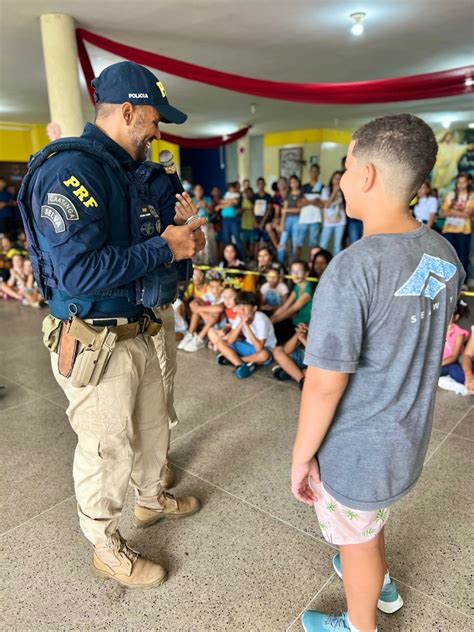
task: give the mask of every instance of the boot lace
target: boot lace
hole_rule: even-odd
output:
[[[127,545],[126,541],[121,535],[118,531],[112,536],[113,542],[113,547],[117,554],[121,553],[127,557],[133,564],[139,558],[139,553]],[[116,535],[118,537],[113,537]]]

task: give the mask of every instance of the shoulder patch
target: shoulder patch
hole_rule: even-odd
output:
[[[67,220],[71,221],[75,221],[79,219],[79,215],[73,202],[63,195],[58,193],[48,193],[48,204],[59,206],[63,211]]]
[[[44,204],[41,208],[41,217],[49,220],[53,226],[56,233],[61,233],[65,231],[65,223],[63,218],[57,210]]]

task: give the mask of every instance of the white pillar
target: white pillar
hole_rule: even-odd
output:
[[[244,179],[248,179],[250,176],[250,141],[248,133],[247,135],[240,139],[237,144],[238,160],[238,178],[241,184]]]
[[[40,17],[43,51],[46,74],[51,121],[59,124],[62,136],[79,136],[82,132],[84,123],[79,78],[77,48],[75,36],[75,25],[74,20],[71,16],[63,14],[45,14]]]

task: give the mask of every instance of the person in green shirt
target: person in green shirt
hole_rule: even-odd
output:
[[[301,261],[295,261],[291,266],[291,274],[294,285],[293,289],[288,298],[282,306],[276,310],[271,319],[274,325],[278,343],[283,345],[294,335],[296,326],[300,324],[309,324],[311,316],[311,305],[313,294],[313,290],[311,284],[307,279],[308,273],[305,262]]]

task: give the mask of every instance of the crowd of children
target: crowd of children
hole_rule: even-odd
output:
[[[15,241],[12,241],[7,235],[0,238],[0,298],[7,300],[13,300],[21,302],[24,305],[39,308],[44,304],[44,300],[39,291],[36,285],[31,264],[27,257],[28,256],[26,244],[26,240],[24,232],[20,231]]]

